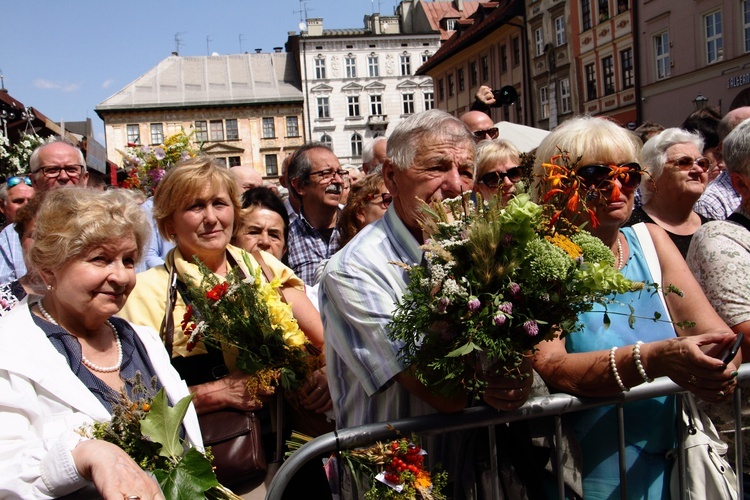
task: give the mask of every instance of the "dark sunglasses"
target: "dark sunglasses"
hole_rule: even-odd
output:
[[[601,188],[605,182],[617,179],[623,187],[633,189],[640,185],[642,178],[642,172],[641,167],[638,163],[632,162],[619,165],[589,165],[581,167],[576,170],[576,174],[579,178],[585,187]]]
[[[394,199],[390,193],[381,193],[373,195],[368,195],[366,200],[379,204],[383,205],[384,207],[388,207]]]
[[[490,188],[495,189],[502,183],[506,177],[513,183],[520,182],[522,175],[521,167],[517,166],[507,170],[506,172],[493,171],[486,174],[481,177],[478,182]]]
[[[483,140],[487,135],[491,139],[496,139],[499,135],[499,131],[497,127],[493,127],[485,130],[478,130],[473,132],[474,137],[479,140]]]
[[[14,187],[18,185],[22,182],[28,186],[32,186],[32,180],[28,177],[13,176],[7,179],[6,183],[9,189]]]
[[[669,160],[664,163],[670,163],[677,166],[682,170],[688,170],[692,169],[693,165],[696,165],[705,171],[709,170],[710,166],[710,162],[706,157],[702,157],[695,159],[689,156],[684,156],[673,160]]]

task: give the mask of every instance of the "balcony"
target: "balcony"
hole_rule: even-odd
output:
[[[388,124],[388,120],[387,115],[369,115],[367,121],[367,126],[371,129],[375,130],[387,128]]]

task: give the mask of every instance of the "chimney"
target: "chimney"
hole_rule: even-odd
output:
[[[256,54],[258,54],[262,53],[262,48],[256,48],[255,51]]]
[[[275,53],[281,53],[283,48],[281,47],[274,47],[273,49]]]
[[[307,26],[307,36],[322,36],[323,32],[323,18],[312,18],[306,20]]]
[[[455,0],[456,8],[459,12],[463,12],[463,0]]]
[[[172,56],[178,56],[178,52],[174,51],[170,54],[172,54]]]

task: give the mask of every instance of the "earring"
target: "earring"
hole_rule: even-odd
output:
[[[54,287],[50,284],[47,284],[46,287],[47,290],[52,290],[53,288]]]

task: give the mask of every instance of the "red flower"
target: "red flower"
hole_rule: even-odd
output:
[[[193,311],[193,307],[192,305],[188,305],[185,313],[183,316],[182,323],[181,321],[181,326],[186,335],[190,335],[190,333],[188,333],[188,324],[190,321],[192,317]]]
[[[227,292],[229,284],[226,281],[215,286],[209,291],[208,291],[206,295],[208,299],[218,302]]]

